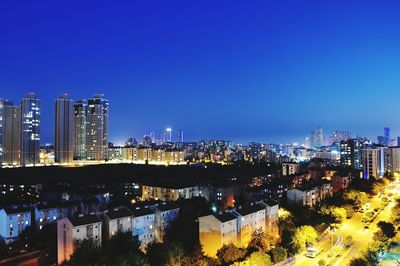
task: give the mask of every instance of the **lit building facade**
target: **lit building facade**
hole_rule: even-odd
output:
[[[100,161],[107,159],[108,137],[108,130],[109,108],[109,103],[102,94],[97,94],[92,98],[88,100],[87,120],[86,129],[86,150],[87,160],[91,160]]]
[[[367,148],[362,150],[362,156],[363,176],[365,179],[374,178],[378,179],[381,175],[381,168],[383,167],[381,164],[381,157],[382,153],[380,148]]]
[[[11,101],[3,101],[3,119],[2,128],[3,152],[3,164],[8,165],[19,165],[21,160],[20,158],[21,146],[21,116],[20,107],[14,106]]]
[[[0,210],[0,236],[4,239],[7,244],[12,242],[16,240],[21,232],[25,230],[28,227],[32,225],[31,208],[18,207],[16,208],[4,208]]]
[[[73,120],[74,108],[72,100],[69,98],[68,94],[62,94],[55,102],[55,162],[64,164],[68,164],[72,162],[73,158],[73,148],[74,144],[73,135]]]
[[[39,163],[40,137],[40,101],[34,93],[28,93],[21,101],[20,105],[21,107],[21,158],[21,166],[30,165],[35,165]]]

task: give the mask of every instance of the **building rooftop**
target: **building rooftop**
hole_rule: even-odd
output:
[[[262,210],[266,210],[264,209],[266,208],[259,204],[254,204],[250,205],[240,206],[234,210],[242,216],[248,215]]]
[[[91,214],[93,215],[89,215],[74,217],[69,219],[71,223],[75,226],[78,226],[90,224],[101,222],[101,220],[97,215]]]
[[[138,217],[148,215],[155,214],[155,212],[151,209],[147,207],[133,207],[132,210],[134,217]]]
[[[118,208],[109,210],[103,214],[109,218],[110,219],[116,219],[125,217],[129,217],[133,216],[133,212],[128,209],[129,208],[124,207],[122,208]]]
[[[31,207],[19,206],[10,206],[12,207],[8,207],[4,208],[4,209],[7,214],[14,214],[26,212],[31,212]]]
[[[216,218],[223,223],[233,220],[236,220],[236,218],[232,213],[228,212],[224,212],[220,213],[213,213],[212,215]]]
[[[170,202],[165,202],[158,204],[154,205],[155,207],[161,211],[167,211],[175,209],[179,209],[180,208],[176,203]]]

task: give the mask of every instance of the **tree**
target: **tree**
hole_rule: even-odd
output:
[[[101,259],[101,249],[95,245],[93,241],[91,240],[82,240],[84,241],[80,242],[72,255],[70,261],[68,261],[67,265],[73,265],[71,266],[80,265],[96,265]]]
[[[361,192],[356,190],[350,190],[344,193],[344,195],[345,199],[349,202],[359,207],[365,204],[368,200],[368,196],[365,192]]]
[[[0,259],[2,259],[6,257],[7,257],[8,253],[9,250],[7,245],[4,240],[5,239],[0,239]]]
[[[325,205],[321,207],[320,212],[322,215],[326,216],[330,223],[342,223],[347,217],[347,212],[345,208],[338,207],[332,206],[327,206]]]
[[[315,230],[312,226],[305,225],[300,227],[295,230],[293,236],[292,240],[292,244],[294,245],[295,250],[300,251],[301,251],[305,250],[307,245],[311,245],[315,241],[318,236],[316,231]]]
[[[391,212],[392,218],[392,220],[394,224],[399,225],[400,223],[400,198],[397,198],[395,201],[395,205],[393,207]]]
[[[270,249],[270,245],[268,241],[267,242],[267,237],[265,233],[261,230],[260,229],[253,232],[252,238],[248,245],[247,249],[251,252],[257,251],[260,250],[264,252],[268,252]]]
[[[394,225],[391,223],[386,222],[382,221],[381,221],[377,224],[380,229],[384,235],[388,238],[392,238],[396,236],[396,231]]]
[[[139,246],[140,246],[137,240],[133,238],[132,233],[130,232],[118,232],[118,233],[114,235],[111,239],[105,242],[104,253],[111,256],[125,255],[126,254],[134,251],[138,253],[139,253]]]
[[[351,260],[349,265],[352,266],[370,266],[368,262],[365,258],[355,258]]]
[[[167,245],[167,253],[165,266],[177,266],[184,265],[185,255],[184,249],[183,248],[181,244],[174,242],[173,242]]]
[[[231,243],[230,244],[222,246],[217,252],[217,256],[219,260],[222,265],[228,265],[244,257],[246,252],[243,250],[236,247],[236,246]]]
[[[37,246],[40,251],[39,260],[39,265],[51,265],[56,263],[57,261],[57,223],[51,223],[44,225],[42,229],[37,232]]]
[[[284,248],[280,246],[276,246],[275,248],[270,251],[270,254],[274,263],[278,263],[287,259],[287,250]]]
[[[326,266],[326,264],[325,260],[322,259],[318,261],[318,266]]]

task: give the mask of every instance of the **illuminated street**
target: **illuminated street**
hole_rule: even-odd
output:
[[[390,201],[387,206],[382,209],[377,215],[374,221],[370,224],[368,229],[364,228],[364,224],[362,221],[363,214],[358,212],[354,214],[352,218],[345,221],[338,228],[334,234],[334,239],[328,238],[322,240],[315,245],[316,249],[323,251],[315,258],[309,258],[302,254],[296,256],[294,265],[304,266],[307,265],[318,265],[319,260],[323,260],[327,263],[335,266],[344,265],[348,265],[351,259],[355,258],[355,254],[359,255],[366,248],[373,238],[373,234],[377,229],[377,223],[380,221],[389,221],[391,214],[391,208],[394,206],[393,199],[400,194],[400,185],[397,181],[396,185],[392,185],[386,189],[385,195],[393,194]],[[375,196],[370,201],[371,206],[370,209],[379,208],[381,205],[381,200],[379,196]],[[349,248],[346,248],[345,238],[349,236],[352,236],[352,243]],[[332,249],[333,244],[340,247],[337,256],[333,256],[332,253],[336,248]],[[288,263],[284,265],[292,265]]]

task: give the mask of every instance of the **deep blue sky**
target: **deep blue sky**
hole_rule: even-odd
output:
[[[212,1],[104,1],[0,1],[0,97],[18,101],[27,91],[35,91],[42,100],[42,142],[53,141],[53,101],[61,92],[68,92],[73,99],[88,98],[92,93],[103,92],[110,101],[110,140],[118,143],[130,136],[139,137],[151,129],[157,130],[168,126],[185,129],[187,138],[194,140],[202,138],[223,138],[245,143],[251,140],[267,142],[282,142],[301,141],[316,125],[322,125],[327,134],[334,129],[341,129],[372,137],[382,133],[384,125],[391,126],[393,135],[400,135],[400,3],[395,1]]]

